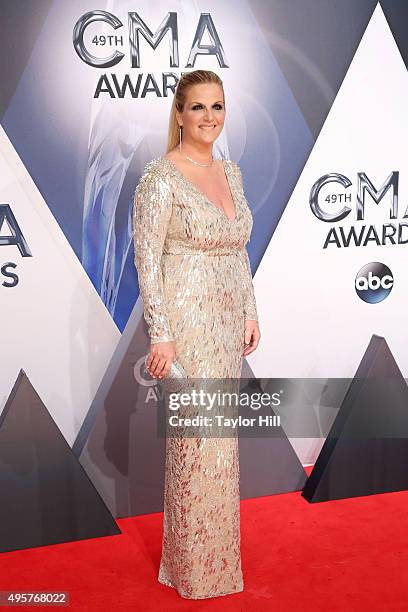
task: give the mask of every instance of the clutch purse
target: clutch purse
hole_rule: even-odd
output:
[[[170,367],[169,373],[164,377],[160,379],[157,379],[158,383],[164,388],[164,390],[170,393],[179,393],[188,388],[188,378],[187,374],[184,369],[178,361],[174,360]],[[148,354],[145,360],[145,366],[148,356]]]

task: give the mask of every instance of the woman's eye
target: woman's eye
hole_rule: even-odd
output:
[[[195,105],[191,108],[194,110],[201,109],[202,107],[202,105]],[[222,109],[222,105],[220,104],[216,104],[215,103],[214,108],[221,109]]]

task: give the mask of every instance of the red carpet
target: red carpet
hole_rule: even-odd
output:
[[[122,535],[0,554],[0,571],[1,589],[70,591],[71,603],[68,610],[106,611],[187,610],[288,611],[292,612],[327,611],[408,611],[408,585],[406,581],[408,562],[408,491],[310,504],[298,492],[243,501],[241,505],[242,557],[245,587],[242,593],[209,600],[184,600],[173,590],[157,582],[161,543],[162,513],[118,520]],[[57,609],[48,607],[24,607],[19,610]]]

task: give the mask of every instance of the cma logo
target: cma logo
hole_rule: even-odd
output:
[[[358,221],[364,220],[365,198],[367,192],[377,205],[381,202],[387,192],[391,192],[389,216],[390,219],[397,219],[398,215],[398,195],[399,175],[399,171],[392,171],[381,187],[377,189],[364,172],[357,172],[357,179],[356,217]],[[330,183],[334,183],[345,189],[353,185],[349,178],[341,174],[335,173],[329,173],[319,178],[312,187],[310,194],[309,201],[310,207],[314,215],[320,220],[330,223],[341,221],[349,215],[352,209],[348,206],[344,206],[333,212],[326,211],[320,206],[319,199],[320,192],[324,186]],[[332,193],[326,199],[329,205],[337,205],[351,200],[351,196],[344,193]],[[404,213],[403,218],[408,218],[408,206]]]
[[[408,221],[402,221],[398,223],[391,222],[398,218],[398,197],[399,171],[392,171],[380,188],[375,187],[365,173],[357,172],[356,223],[334,226],[329,229],[324,241],[323,248],[333,247],[337,248],[364,247],[368,245],[385,246],[408,244]],[[321,221],[332,224],[345,220],[353,209],[346,204],[351,202],[351,194],[344,191],[353,184],[346,176],[336,173],[330,173],[319,178],[312,187],[309,199],[309,203],[312,213]],[[366,193],[378,206],[388,193],[389,203],[389,216],[390,222],[377,224],[368,224],[364,222]],[[332,191],[325,197],[320,197],[320,192],[328,183],[333,183]],[[408,219],[408,206],[404,212],[402,219]],[[320,200],[325,200],[325,206]]]
[[[119,47],[123,47],[125,43],[119,29],[124,25],[121,20],[112,13],[102,10],[93,10],[81,16],[76,23],[73,30],[73,44],[76,52],[82,61],[93,67],[100,68],[110,68],[122,61],[124,54],[116,48],[111,54],[104,57],[99,57],[93,54],[90,48],[93,44],[95,49]],[[179,67],[179,38],[177,12],[168,12],[154,32],[150,29],[137,12],[128,12],[129,49],[131,65],[132,68],[140,68],[141,64],[140,51],[140,35],[154,51],[168,32],[170,37],[168,44],[171,67]],[[198,55],[212,55],[217,57],[220,67],[228,67],[224,50],[210,13],[200,13],[195,33],[193,37],[186,65],[187,69],[193,67]],[[103,35],[97,34],[89,41],[88,48],[84,41],[84,37],[87,27],[96,22],[103,23],[111,27],[113,32],[119,30],[119,34]],[[202,40],[207,35],[213,44],[203,44]]]
[[[33,257],[24,236],[17,221],[9,204],[0,204],[0,232],[2,232],[6,220],[12,234],[7,236],[0,235],[0,246],[16,246],[20,252],[22,257]],[[17,274],[8,269],[17,269],[17,264],[11,261],[3,263],[0,263],[0,277],[5,277],[11,280],[6,281],[4,279],[1,286],[8,287],[14,287],[19,283],[19,278]]]
[[[393,276],[391,271],[386,265],[379,262],[371,262],[360,269],[355,280],[355,289],[358,296],[364,301],[371,304],[378,303],[384,300],[391,292],[394,282]]]

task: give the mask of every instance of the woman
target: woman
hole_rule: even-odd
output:
[[[135,261],[151,345],[146,367],[152,376],[159,379],[167,375],[173,360],[177,358],[189,378],[240,378],[242,359],[256,349],[260,338],[258,319],[248,255],[245,246],[250,237],[253,219],[244,195],[241,172],[237,164],[230,160],[214,160],[212,153],[213,144],[223,128],[225,117],[225,102],[222,80],[212,71],[197,70],[183,75],[177,86],[171,110],[167,154],[148,163],[136,189],[133,208]],[[239,478],[238,443],[236,436],[227,438],[167,438],[162,555],[158,579],[161,583],[175,588],[182,597],[195,600],[243,591],[240,549]]]

